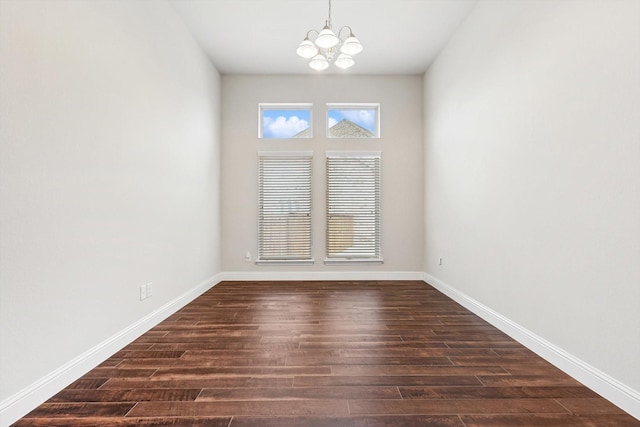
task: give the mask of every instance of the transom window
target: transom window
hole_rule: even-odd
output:
[[[379,104],[327,104],[327,138],[380,138],[379,113]]]
[[[312,138],[312,104],[308,103],[291,103],[287,104],[273,103],[259,103],[259,138],[272,139]]]

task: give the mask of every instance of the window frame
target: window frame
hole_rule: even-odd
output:
[[[258,138],[264,140],[286,140],[290,139],[301,140],[307,140],[313,138],[313,103],[258,103]],[[301,137],[277,138],[264,137],[264,116],[263,112],[267,110],[307,110],[309,113],[309,136]]]
[[[382,183],[382,156],[380,151],[327,151],[325,155],[326,161],[326,221],[325,225],[326,229],[326,239],[325,258],[324,263],[327,265],[350,264],[383,264],[382,247]],[[331,199],[331,190],[332,184],[329,182],[331,177],[330,165],[330,159],[337,159],[342,158],[355,159],[359,158],[366,159],[376,159],[377,177],[373,178],[377,181],[377,185],[374,202],[377,210],[374,222],[376,226],[374,233],[374,249],[375,253],[371,256],[334,256],[330,253],[331,243],[330,238],[331,218],[337,216],[332,212]]]
[[[325,126],[326,138],[335,140],[346,139],[365,140],[372,139],[380,139],[381,132],[380,127],[380,103],[326,103],[326,117]],[[331,136],[329,124],[330,116],[330,110],[368,110],[371,109],[375,110],[375,114],[376,116],[374,121],[375,127],[372,137],[349,137]]]

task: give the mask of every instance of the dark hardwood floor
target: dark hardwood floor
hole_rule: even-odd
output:
[[[640,426],[640,422],[577,382],[495,328],[425,283],[416,281],[342,282],[222,282],[151,330],[17,422],[17,426],[75,426],[102,425],[129,426],[153,425],[239,427],[440,426],[454,427],[515,426]]]

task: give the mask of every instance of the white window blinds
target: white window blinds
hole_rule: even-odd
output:
[[[351,261],[382,262],[380,247],[380,153],[359,153],[327,152],[327,258],[326,263]]]
[[[282,153],[284,152],[268,153],[260,152],[258,156],[259,166],[259,189],[258,262],[312,262],[311,243],[311,213],[312,205],[311,188],[312,156],[311,152]]]

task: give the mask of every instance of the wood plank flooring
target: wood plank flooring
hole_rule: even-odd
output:
[[[640,422],[585,387],[425,283],[417,281],[336,282],[224,282],[217,285],[18,421],[15,426],[86,426],[93,425],[138,426],[151,425],[231,427],[340,427],[443,426],[449,427],[578,426],[585,427],[640,426]]]

